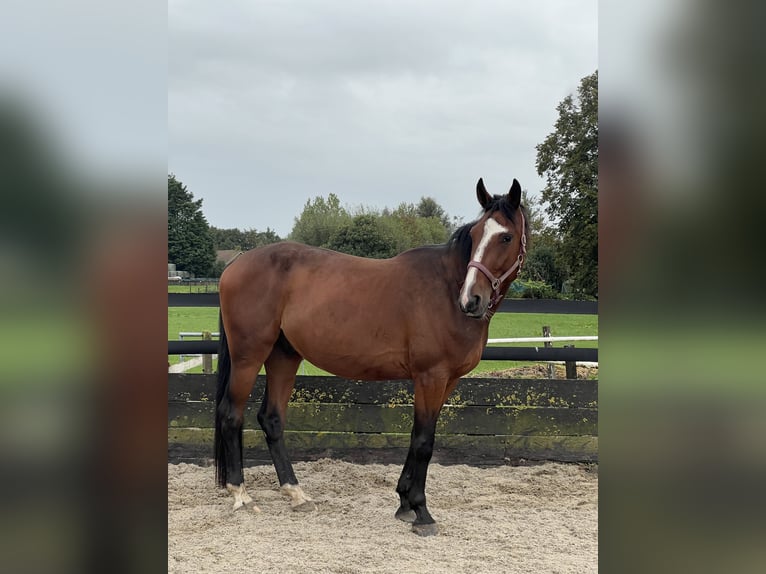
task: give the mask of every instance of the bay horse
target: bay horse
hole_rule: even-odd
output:
[[[282,493],[288,497],[294,510],[315,510],[314,502],[300,489],[285,446],[286,410],[302,359],[338,376],[361,380],[412,379],[414,386],[414,419],[409,450],[396,489],[401,503],[394,517],[412,523],[412,530],[421,535],[437,534],[437,527],[426,505],[425,486],[428,466],[433,452],[435,429],[440,410],[460,379],[479,363],[488,335],[489,322],[525,260],[527,227],[519,182],[515,179],[507,195],[489,195],[481,178],[475,190],[482,209],[480,219],[459,228],[444,245],[417,247],[386,260],[361,258],[291,242],[276,243],[243,253],[225,269],[220,279],[220,339],[215,428],[216,481],[233,495],[235,507],[260,511],[244,488],[242,431],[244,408],[261,367],[265,365],[267,386],[257,417],[265,435]]]

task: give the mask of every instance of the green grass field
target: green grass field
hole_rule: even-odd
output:
[[[218,284],[216,283],[195,284],[191,283],[180,283],[176,284],[168,284],[168,293],[201,293],[218,292]]]
[[[598,315],[561,315],[549,314],[497,313],[490,323],[489,338],[526,337],[542,336],[542,325],[550,325],[552,336],[598,335]],[[200,332],[206,330],[218,332],[218,308],[173,307],[168,309],[168,340],[178,340],[180,331]],[[472,373],[477,373],[507,369],[530,364],[529,362],[507,361],[482,361]],[[326,375],[327,373],[304,361],[298,373],[307,375]],[[580,341],[572,343],[553,343],[553,347],[560,347],[566,344],[574,344],[578,347],[589,348],[598,348],[598,341]],[[172,364],[179,362],[179,356],[172,356],[168,358]],[[536,346],[536,343],[518,343],[511,346]],[[194,373],[201,373],[201,366],[187,372]]]

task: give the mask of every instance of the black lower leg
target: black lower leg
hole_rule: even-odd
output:
[[[426,506],[425,487],[428,467],[433,451],[435,427],[435,421],[419,426],[417,420],[412,432],[411,449],[413,453],[412,480],[408,495],[408,500],[410,507],[415,513],[414,525],[431,524],[435,523]]]
[[[286,446],[284,440],[284,422],[277,412],[270,411],[268,407],[266,395],[258,414],[258,421],[266,436],[266,441],[278,478],[280,486],[287,484],[297,485],[298,483],[291,463],[288,456]]]
[[[242,415],[234,411],[228,399],[224,399],[219,406],[219,414],[221,422],[221,434],[224,463],[223,468],[224,472],[220,479],[222,487],[226,484],[240,485],[244,482],[243,469],[243,449],[242,442],[243,420]]]
[[[400,499],[400,505],[395,515],[399,519],[409,522],[413,521],[415,517],[415,513],[411,509],[409,499],[409,493],[412,483],[414,455],[412,447],[410,447],[404,466],[397,485],[396,491],[399,495]]]

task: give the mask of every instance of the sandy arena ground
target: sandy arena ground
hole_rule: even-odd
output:
[[[292,512],[287,499],[278,493],[275,473],[271,465],[245,469],[245,486],[263,512],[231,511],[231,496],[214,485],[214,468],[186,464],[168,465],[168,571],[172,573],[241,572],[285,574],[332,573],[473,573],[597,573],[597,467],[552,463],[529,466],[478,467],[430,465],[427,488],[428,505],[441,530],[439,536],[422,538],[410,532],[410,525],[393,518],[399,500],[394,490],[402,467],[398,465],[361,465],[326,459],[294,464],[302,488],[318,504],[316,513]]]

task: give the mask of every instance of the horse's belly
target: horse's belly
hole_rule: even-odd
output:
[[[401,333],[394,333],[383,327],[372,324],[359,325],[353,320],[329,325],[318,320],[309,323],[301,321],[283,323],[282,329],[287,339],[299,354],[314,365],[333,374],[347,378],[367,380],[379,380],[403,378],[409,378],[408,351],[404,338]]]
[[[357,380],[377,381],[384,380],[407,379],[412,378],[409,372],[404,366],[391,362],[365,361],[359,357],[337,360],[324,355],[310,356],[304,355],[304,358],[317,367],[340,377]]]

